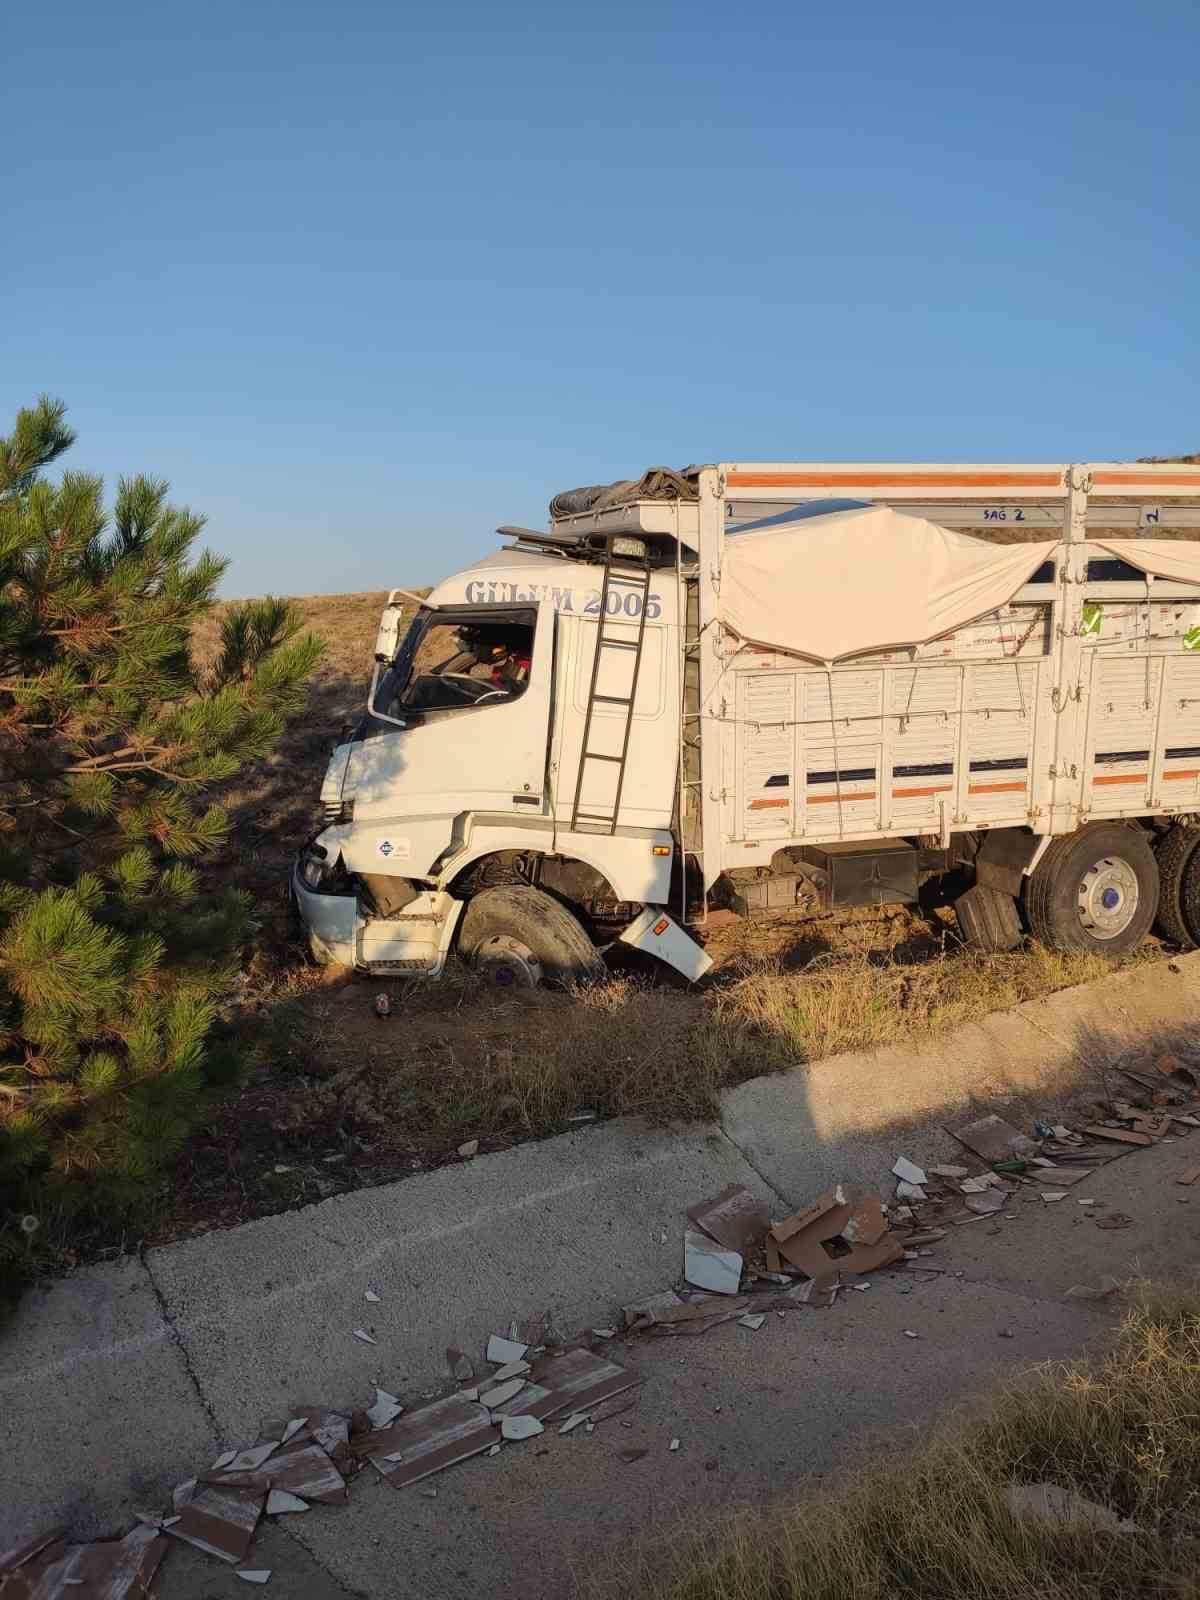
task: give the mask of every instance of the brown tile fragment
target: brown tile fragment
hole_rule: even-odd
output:
[[[730,1184],[715,1197],[688,1208],[687,1217],[698,1229],[729,1250],[743,1252],[761,1242],[768,1231],[770,1220],[766,1205],[742,1185]]]
[[[231,1564],[240,1564],[248,1554],[266,1495],[266,1488],[216,1484],[206,1484],[183,1508],[177,1521],[167,1530],[169,1534]]]
[[[1084,1127],[1081,1131],[1092,1137],[1143,1147],[1152,1145],[1153,1141],[1148,1134],[1129,1129],[1107,1127],[1102,1124],[1095,1124]]]

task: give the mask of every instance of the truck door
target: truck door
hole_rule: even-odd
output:
[[[373,870],[384,870],[385,863],[404,876],[423,875],[450,842],[454,819],[466,812],[534,816],[547,811],[547,758],[554,648],[552,608],[536,607],[440,607],[420,614],[398,658],[393,682],[383,681],[376,697],[377,707],[407,723],[402,729],[369,719],[363,736],[353,747],[342,797],[354,803],[354,868],[366,870],[357,855],[379,853]]]

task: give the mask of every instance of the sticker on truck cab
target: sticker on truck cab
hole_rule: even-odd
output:
[[[493,580],[472,580],[465,585],[465,600],[467,604],[492,604],[539,603],[547,598],[557,611],[582,615],[599,615],[602,595],[601,589],[578,590],[572,587],[536,583]],[[641,616],[644,596],[636,592],[622,593],[610,588],[606,604],[606,614],[613,617],[621,615],[634,620]],[[661,598],[651,593],[645,603],[646,620],[656,620],[661,614]]]

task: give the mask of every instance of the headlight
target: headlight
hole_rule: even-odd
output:
[[[303,881],[310,889],[318,889],[322,881],[329,871],[328,853],[324,847],[316,844],[308,846],[301,859],[300,874]]]

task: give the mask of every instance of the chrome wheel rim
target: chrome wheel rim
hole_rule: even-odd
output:
[[[1081,880],[1078,896],[1078,912],[1081,925],[1095,940],[1110,940],[1124,933],[1134,921],[1138,909],[1140,894],[1136,873],[1127,861],[1119,857],[1106,857],[1094,863]]]
[[[541,984],[543,976],[542,966],[528,946],[522,941],[511,935],[493,935],[479,944],[474,955],[476,966],[499,988],[532,988]]]

